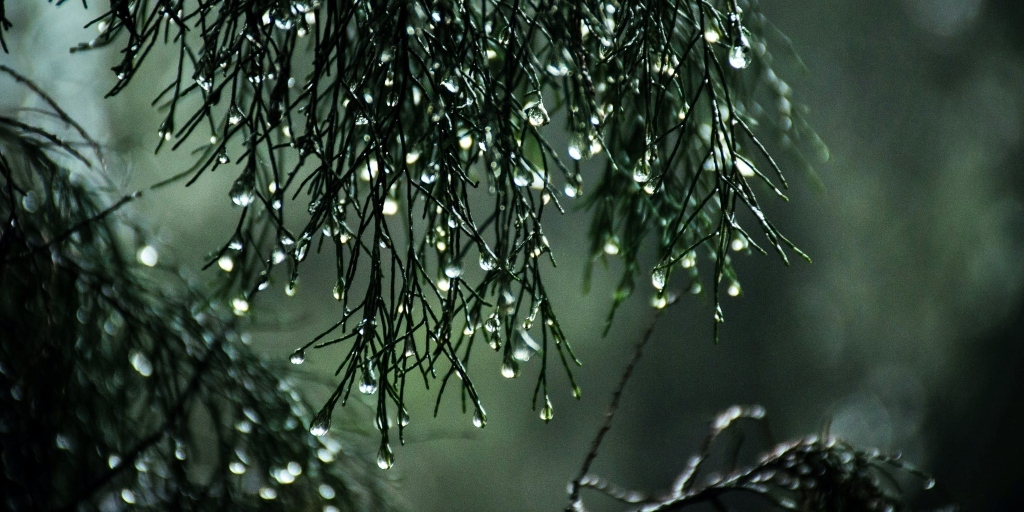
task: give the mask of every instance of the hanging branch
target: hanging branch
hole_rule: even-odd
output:
[[[110,96],[128,87],[157,43],[173,48],[177,55],[169,85],[153,101],[166,115],[157,132],[158,146],[195,147],[200,156],[192,170],[178,176],[190,185],[207,172],[227,166],[239,174],[227,195],[241,211],[235,232],[210,261],[229,273],[223,288],[242,315],[255,296],[281,280],[288,296],[298,291],[299,268],[311,252],[332,252],[337,272],[333,293],[340,310],[325,332],[296,350],[290,360],[301,365],[311,348],[338,353],[337,386],[310,429],[327,433],[334,407],[347,401],[353,389],[376,396],[382,466],[390,466],[389,418],[398,416],[399,439],[408,420],[404,399],[407,377],[458,380],[464,410],[472,407],[475,425],[486,425],[486,414],[468,369],[471,350],[481,339],[499,354],[502,375],[516,377],[521,364],[538,354],[541,364],[534,399],[543,397],[542,418],[550,419],[547,363],[552,343],[578,397],[571,366],[579,365],[543,286],[541,261],[555,262],[542,222],[545,211],[582,196],[593,213],[592,250],[596,258],[616,254],[626,264],[614,307],[631,294],[641,248],[654,237],[659,260],[652,270],[655,308],[669,303],[671,271],[682,267],[690,292],[701,291],[698,268],[708,261],[716,327],[723,319],[719,298],[720,281],[730,296],[741,292],[728,250],[765,252],[740,224],[739,213],[746,209],[764,238],[786,260],[785,249],[796,249],[764,216],[754,191],[759,186],[785,197],[761,166],[770,167],[783,189],[786,181],[751,127],[774,124],[791,141],[817,141],[792,112],[789,87],[774,75],[765,37],[766,24],[753,1],[679,0],[657,3],[636,0],[563,2],[544,0],[322,2],[315,0],[115,1],[93,21],[101,34],[73,51],[117,45],[122,54]],[[770,114],[761,101],[780,104],[778,115]],[[560,122],[569,142],[556,138]]]

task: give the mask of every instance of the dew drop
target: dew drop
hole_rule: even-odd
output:
[[[457,262],[453,262],[447,266],[444,270],[445,275],[450,279],[454,279],[459,277],[463,274],[463,269],[461,265]]]
[[[223,254],[218,260],[218,267],[223,271],[229,273],[233,271],[234,267],[234,262],[232,257],[227,254]]]
[[[544,126],[550,122],[550,117],[543,104],[538,102],[526,108],[524,112],[530,125],[537,127]]]
[[[328,433],[331,423],[331,411],[326,407],[317,413],[312,420],[308,431],[313,435],[319,437],[323,436]]]
[[[392,467],[394,462],[394,455],[389,443],[383,443],[378,453],[377,464],[382,469],[388,469]]]
[[[729,296],[736,297],[738,296],[743,292],[738,282],[733,282],[728,286],[727,292]]]
[[[300,348],[292,353],[289,360],[292,364],[299,365],[305,362],[305,358],[304,349]]]
[[[481,252],[479,256],[479,265],[482,270],[486,271],[490,271],[495,269],[497,265],[497,261],[490,254],[486,252]]]
[[[229,464],[229,471],[236,475],[241,475],[245,473],[247,468],[245,464],[239,461],[234,461]]]
[[[473,419],[473,425],[478,428],[485,428],[487,420],[486,414],[482,407],[478,403]]]
[[[245,298],[237,297],[232,299],[231,303],[233,312],[237,316],[242,316],[246,314],[249,310],[250,306],[248,302]]]
[[[122,489],[121,493],[121,497],[124,502],[128,504],[136,504],[136,497],[133,491],[129,489]]]
[[[484,327],[487,332],[492,333],[496,332],[500,326],[500,320],[497,314],[493,312],[488,318],[485,323]]]
[[[229,192],[231,200],[235,205],[245,207],[251,204],[255,198],[255,177],[250,173],[244,173],[235,181]]]
[[[577,161],[581,160],[584,156],[583,152],[583,148],[581,145],[581,141],[574,138],[570,143],[568,147],[568,154],[570,158]]]
[[[459,86],[455,79],[450,77],[441,82],[442,84],[447,91],[453,94],[459,92]]]
[[[154,267],[158,261],[158,252],[155,247],[149,245],[145,245],[138,250],[136,255],[139,262],[143,265],[149,267]]]
[[[377,376],[372,364],[368,363],[363,366],[362,378],[358,388],[360,392],[367,395],[375,393],[378,388],[378,381]]]
[[[265,500],[273,500],[277,498],[277,494],[276,490],[270,487],[262,487],[258,492],[260,497]]]
[[[328,500],[333,499],[336,495],[334,488],[327,484],[320,484],[319,489],[319,493],[323,499]]]
[[[295,259],[300,262],[304,260],[307,254],[310,241],[309,237],[304,235],[300,238],[295,247]]]
[[[517,377],[519,371],[519,367],[518,362],[510,358],[506,358],[501,367],[501,374],[503,377],[511,379]]]
[[[228,123],[233,126],[238,125],[243,120],[244,116],[241,110],[237,105],[233,104],[229,109],[228,119]]]
[[[933,489],[936,485],[936,480],[933,478],[929,478],[924,484],[924,489],[927,490]]]
[[[388,216],[395,215],[398,211],[398,202],[392,196],[387,196],[384,201],[382,207],[382,214]]]
[[[138,373],[144,377],[148,377],[152,375],[153,371],[152,363],[150,361],[143,352],[136,351],[132,351],[129,356],[130,362],[133,367]]]
[[[732,47],[729,52],[729,64],[735,69],[743,69],[749,66],[752,59],[750,46],[747,42],[746,37],[742,37],[740,43]]]
[[[617,255],[620,251],[619,240],[617,236],[609,236],[605,241],[603,248],[605,254],[610,255]]]
[[[403,407],[399,412],[398,418],[400,426],[404,427],[409,425],[410,421],[410,417],[408,411]]]
[[[553,407],[549,397],[545,394],[545,404],[541,410],[539,415],[540,419],[546,422],[550,422],[553,417]]]
[[[649,162],[645,159],[638,161],[633,171],[633,178],[636,183],[645,183],[649,181],[652,175],[652,171]]]
[[[665,267],[660,267],[655,269],[652,273],[652,285],[659,291],[664,289],[666,283],[667,273]]]

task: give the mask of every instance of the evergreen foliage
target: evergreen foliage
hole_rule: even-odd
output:
[[[170,45],[179,57],[173,79],[154,101],[165,113],[157,146],[196,147],[197,164],[178,177],[192,184],[205,173],[228,165],[240,172],[228,195],[241,210],[235,234],[210,260],[233,269],[224,291],[245,306],[274,279],[283,279],[289,295],[297,290],[300,265],[311,252],[332,251],[337,269],[335,296],[342,310],[329,328],[296,351],[292,361],[301,362],[309,349],[342,345],[338,385],[311,428],[326,432],[334,405],[346,402],[353,388],[376,395],[383,454],[389,451],[388,415],[405,417],[406,378],[439,379],[442,392],[455,377],[479,427],[487,418],[468,371],[472,349],[481,340],[501,354],[501,373],[514,378],[520,364],[538,353],[542,362],[533,401],[550,410],[547,377],[548,358],[555,353],[572,381],[572,366],[578,364],[543,285],[542,261],[555,262],[542,222],[545,212],[583,194],[593,215],[591,250],[595,257],[620,256],[625,268],[614,305],[632,294],[641,249],[653,238],[658,263],[650,272],[657,308],[669,303],[668,281],[679,271],[693,292],[710,287],[716,325],[723,320],[719,287],[741,293],[728,249],[764,251],[738,217],[741,209],[753,214],[750,221],[782,258],[793,246],[762,213],[755,187],[782,197],[783,174],[754,133],[760,125],[778,126],[789,142],[816,141],[791,105],[789,87],[772,72],[764,20],[749,2],[486,2],[150,1],[116,1],[93,21],[101,35],[73,50],[118,46],[122,55],[110,96],[130,85],[158,44]],[[702,286],[698,268],[709,273]]]
[[[111,202],[100,184],[105,183],[99,146],[38,88],[8,68],[0,65],[6,91],[25,86],[36,94],[43,108],[0,117],[0,219],[0,334],[0,429],[4,476],[0,481],[0,492],[5,510],[117,510],[122,502],[146,510],[193,509],[204,510],[331,507],[323,510],[382,508],[388,489],[384,480],[366,475],[366,463],[331,436],[312,438],[303,427],[313,414],[281,367],[259,359],[247,346],[235,318],[223,304],[209,302],[174,268],[161,265],[155,249],[143,243],[137,253],[132,244],[145,240],[145,230],[118,210],[138,193]]]
[[[177,54],[174,77],[153,102],[165,115],[156,146],[195,151],[195,164],[153,187],[196,182],[206,173],[225,168],[239,174],[225,197],[240,209],[235,233],[208,260],[229,271],[211,301],[174,268],[161,265],[142,228],[118,211],[139,194],[112,201],[104,184],[100,147],[37,87],[7,67],[0,70],[42,100],[36,120],[0,116],[0,167],[4,189],[0,238],[2,329],[34,343],[0,345],[3,397],[4,493],[8,508],[103,508],[113,500],[150,508],[307,508],[315,505],[373,510],[387,506],[387,483],[365,476],[359,458],[337,456],[341,447],[330,431],[333,410],[356,390],[374,396],[380,468],[393,465],[391,417],[404,442],[407,378],[438,387],[435,414],[447,385],[457,386],[478,428],[487,420],[469,370],[472,351],[481,342],[498,352],[502,375],[512,378],[535,355],[542,362],[533,397],[545,421],[553,416],[547,378],[548,358],[557,356],[579,398],[572,371],[578,363],[542,281],[546,262],[556,263],[542,220],[578,201],[591,212],[591,262],[621,257],[624,267],[610,313],[632,294],[638,276],[651,280],[657,310],[677,300],[668,287],[674,276],[690,292],[711,294],[715,327],[724,320],[718,297],[742,293],[731,254],[773,250],[788,264],[787,250],[805,256],[764,216],[758,192],[785,198],[786,181],[760,137],[778,133],[783,148],[828,154],[792,104],[791,88],[772,71],[768,24],[752,0],[594,1],[535,0],[323,2],[316,0],[114,0],[93,21],[100,35],[72,51],[116,47],[122,55],[109,96],[117,95],[145,70],[145,61],[165,45]],[[824,436],[784,445],[752,467],[705,485],[694,479],[717,437],[738,418],[764,415],[759,408],[731,408],[716,421],[709,440],[665,499],[623,491],[587,473],[636,358],[621,382],[606,423],[571,491],[571,506],[582,510],[581,488],[594,488],[654,511],[680,508],[734,490],[755,491],[782,508],[877,507],[898,506],[897,493],[878,483],[879,467],[894,461]],[[310,408],[297,396],[284,368],[261,360],[248,349],[237,324],[257,295],[278,280],[294,295],[303,261],[321,251],[333,257],[339,315],[324,332],[295,350],[290,362],[301,365],[313,349],[341,347],[335,390],[326,403]],[[10,27],[0,1],[0,37]],[[805,466],[820,471],[807,478],[791,474]],[[640,263],[650,249],[656,263],[648,269]],[[60,129],[81,140],[68,143]]]

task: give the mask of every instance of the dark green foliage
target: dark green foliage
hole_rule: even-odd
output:
[[[910,480],[930,490],[936,484],[929,476],[898,458],[886,455],[875,450],[864,451],[826,433],[778,444],[749,465],[739,466],[735,458],[730,468],[715,468],[709,461],[715,452],[723,449],[717,445],[721,436],[741,419],[764,421],[765,411],[761,406],[732,406],[716,417],[699,453],[691,457],[669,491],[657,496],[622,488],[596,475],[587,475],[579,480],[579,487],[595,490],[646,512],[692,509],[708,503],[720,510],[772,509],[814,511],[912,511],[905,499],[907,489],[900,484]],[[577,496],[572,503],[571,510],[584,510],[583,501]],[[738,501],[742,496],[756,496],[756,500]]]
[[[541,222],[546,211],[583,194],[594,215],[591,252],[598,258],[617,253],[626,265],[614,306],[632,293],[642,248],[653,238],[658,262],[653,269],[657,308],[668,303],[672,271],[685,272],[685,289],[701,290],[698,268],[707,267],[716,325],[724,319],[718,303],[720,282],[740,293],[728,249],[761,248],[738,218],[742,209],[780,256],[793,245],[764,217],[754,191],[758,186],[781,196],[782,173],[754,134],[760,125],[778,126],[790,143],[816,142],[791,106],[789,87],[772,73],[766,24],[750,2],[599,2],[501,1],[377,2],[261,1],[173,2],[120,0],[95,19],[101,35],[75,50],[117,45],[122,55],[111,96],[130,84],[158,44],[170,45],[178,56],[174,78],[154,101],[167,114],[159,129],[159,145],[194,147],[200,155],[195,166],[177,177],[195,182],[203,173],[229,165],[240,173],[228,195],[241,210],[236,232],[210,262],[229,260],[233,269],[224,295],[247,303],[273,280],[283,280],[290,295],[296,291],[300,265],[311,252],[332,251],[337,270],[335,293],[342,309],[327,331],[296,351],[296,361],[305,359],[307,349],[342,345],[338,386],[321,413],[321,421],[356,388],[376,394],[383,453],[388,450],[388,416],[404,416],[407,378],[441,379],[441,391],[455,376],[481,427],[487,419],[468,372],[471,350],[481,339],[500,353],[503,375],[516,376],[519,364],[538,353],[542,361],[534,399],[548,403],[546,362],[554,352],[568,373],[577,361],[561,329],[542,280],[542,260],[555,261]]]
[[[303,427],[312,414],[280,367],[261,360],[249,349],[233,315],[223,305],[206,300],[173,268],[158,264],[156,252],[135,254],[135,244],[144,241],[143,230],[117,210],[137,193],[114,203],[100,186],[104,182],[98,146],[46,96],[8,68],[0,67],[5,90],[15,90],[18,84],[34,90],[44,109],[0,116],[0,290],[0,441],[3,455],[0,497],[4,510],[118,510],[126,503],[149,510],[317,509],[329,505],[344,509],[383,509],[388,486],[365,471],[372,462],[354,456],[333,437],[313,438]]]

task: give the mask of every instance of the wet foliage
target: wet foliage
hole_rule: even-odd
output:
[[[334,260],[338,316],[322,334],[296,350],[291,362],[301,365],[315,349],[333,348],[338,361],[336,389],[309,428],[316,434],[327,433],[334,406],[347,402],[353,389],[376,396],[382,467],[391,465],[389,417],[396,418],[400,440],[409,417],[404,403],[407,382],[440,380],[437,403],[449,385],[460,387],[463,410],[473,409],[474,425],[485,426],[487,417],[469,372],[472,350],[482,342],[498,353],[502,376],[517,377],[520,365],[536,355],[542,361],[533,400],[552,416],[546,373],[553,355],[572,381],[572,366],[579,364],[546,293],[542,267],[556,262],[542,223],[545,214],[578,200],[592,212],[591,249],[594,260],[621,258],[624,268],[612,310],[632,294],[637,276],[650,276],[658,309],[674,299],[673,274],[690,293],[711,293],[715,327],[724,320],[718,297],[742,293],[729,253],[774,250],[788,263],[787,250],[797,250],[763,214],[756,191],[784,198],[785,179],[757,133],[781,134],[782,147],[827,152],[793,106],[790,87],[773,72],[768,38],[773,32],[752,1],[552,1],[322,2],[316,0],[118,1],[91,22],[100,34],[72,51],[114,47],[120,52],[110,96],[129,86],[161,46],[174,50],[173,77],[153,102],[164,113],[156,147],[190,147],[199,153],[194,166],[171,179],[194,183],[206,173],[226,168],[238,175],[226,198],[239,208],[237,230],[209,260],[229,273],[223,289],[237,315],[245,315],[253,298],[272,285],[283,285],[288,296],[298,292],[301,264],[314,252]],[[654,246],[657,264],[641,269],[641,251]]]
[[[333,436],[313,437],[304,428],[313,414],[279,365],[262,360],[251,350],[228,305],[206,299],[176,268],[160,262],[157,250],[146,243],[146,230],[121,210],[138,193],[117,198],[106,184],[100,147],[41,90],[11,69],[0,66],[3,90],[28,89],[39,108],[0,114],[0,363],[0,437],[3,476],[0,480],[0,508],[7,510],[121,510],[127,507],[151,510],[321,509],[325,511],[386,509],[390,483],[366,471],[371,464]],[[347,442],[360,438],[359,432],[348,432]]]
[[[765,409],[759,406],[732,406],[715,418],[699,453],[690,458],[668,492],[653,496],[643,492],[624,489],[596,475],[589,474],[580,479],[570,510],[586,510],[578,489],[592,489],[629,505],[631,510],[648,512],[691,509],[710,504],[717,510],[767,509],[817,511],[894,511],[912,510],[905,497],[913,492],[905,486],[909,482],[931,490],[936,484],[931,477],[896,456],[890,456],[875,450],[862,450],[832,436],[828,432],[778,444],[748,465],[738,465],[734,456],[732,467],[725,471],[715,468],[710,461],[723,433],[736,427],[739,419],[765,421]],[[738,501],[736,497],[745,497],[747,501]]]

